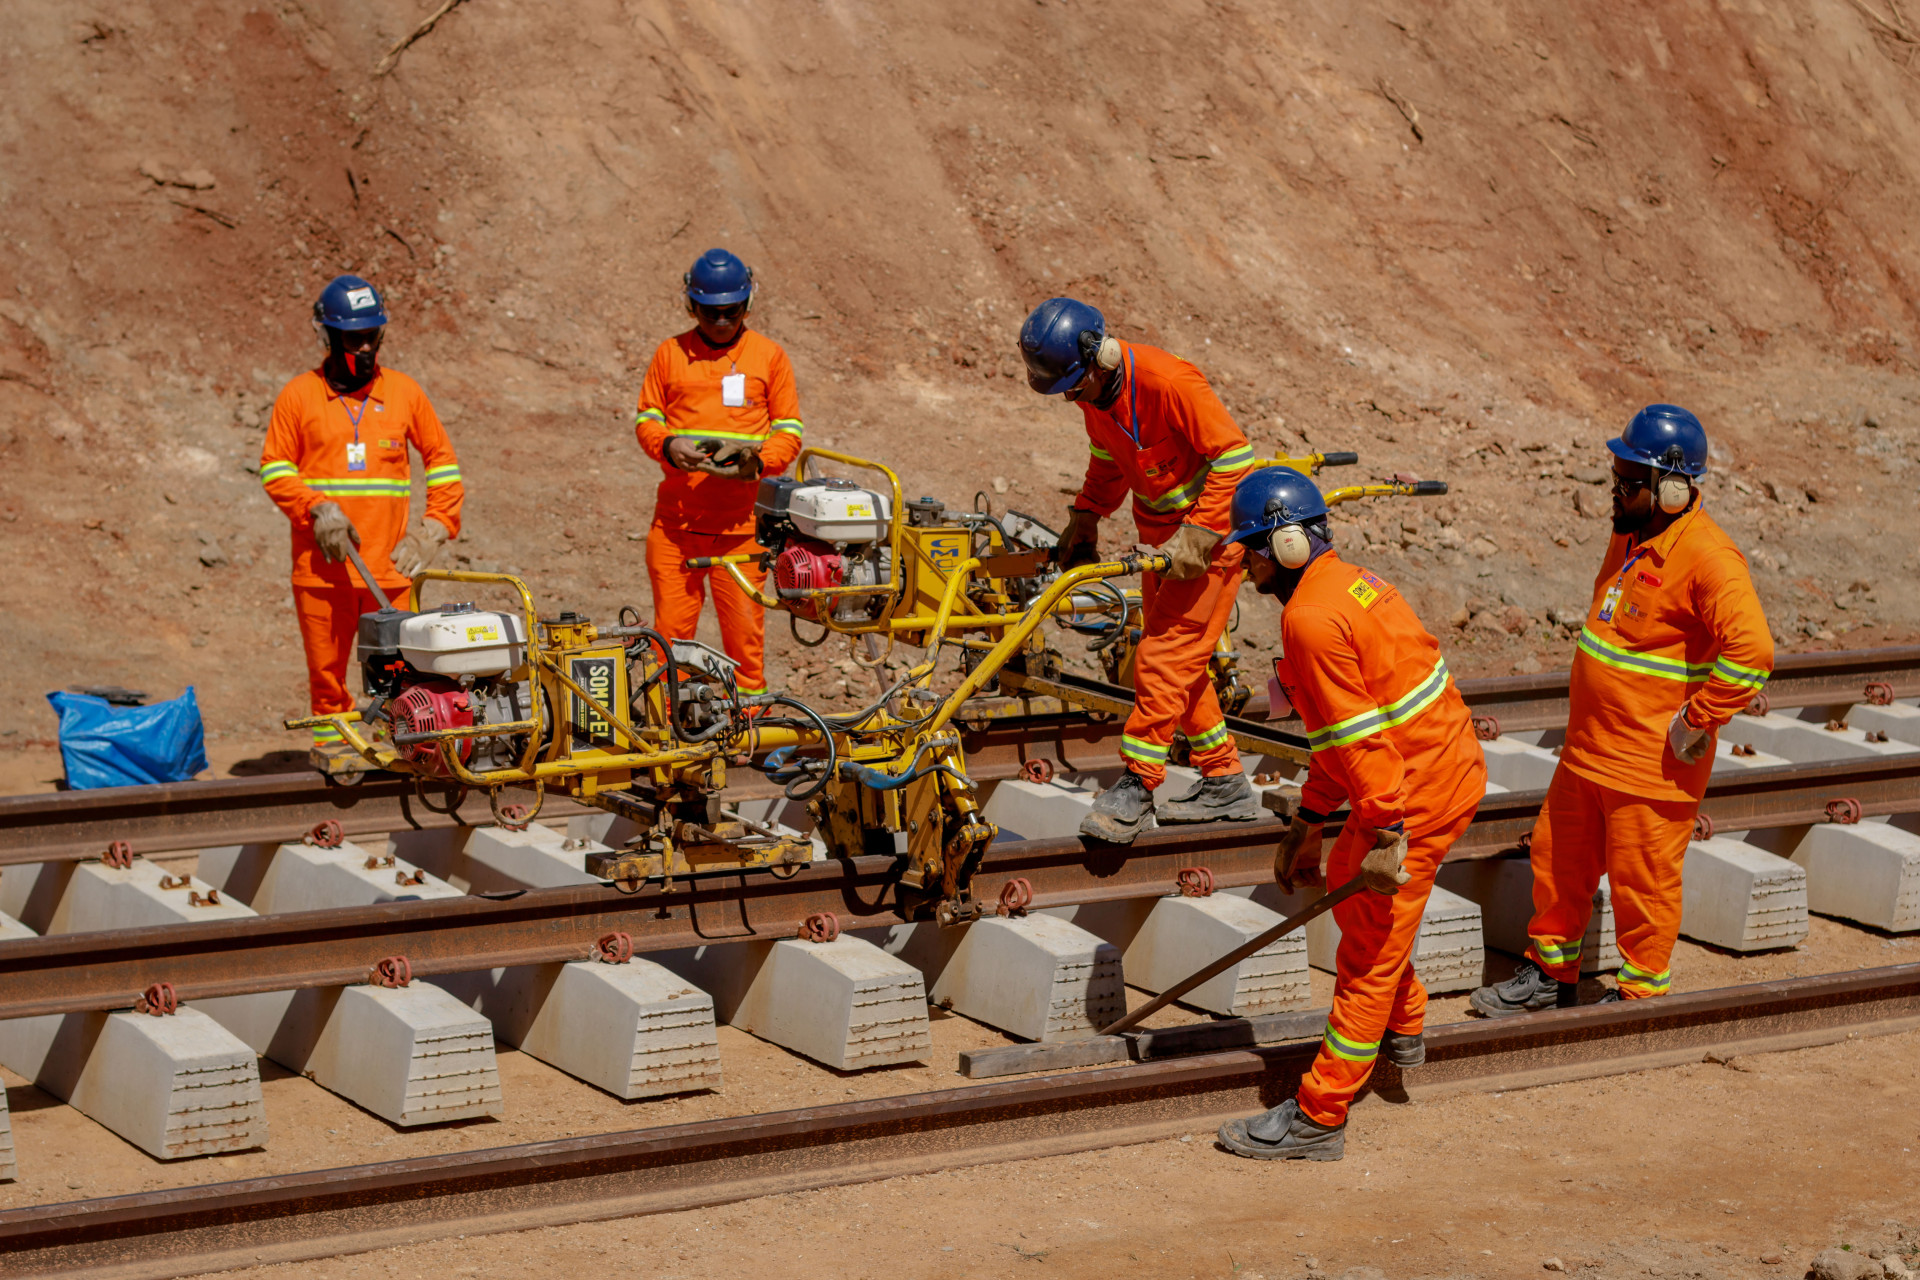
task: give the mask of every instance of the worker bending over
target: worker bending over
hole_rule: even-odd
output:
[[[800,451],[802,430],[792,369],[783,347],[747,326],[754,292],[753,273],[737,256],[718,248],[703,254],[683,277],[686,305],[695,327],[659,345],[646,374],[638,404],[636,434],[643,450],[664,467],[645,556],[654,598],[654,628],[671,639],[694,639],[711,569],[690,569],[688,559],[762,552],[754,540],[754,501],[760,476],[781,473]],[[765,694],[764,612],[722,570],[711,580],[724,651],[739,664],[736,676],[741,695]],[[756,588],[764,583],[766,571],[753,561],[738,566]]]
[[[1079,831],[1105,841],[1129,844],[1156,814],[1151,793],[1164,781],[1168,751],[1176,730],[1186,736],[1201,781],[1194,790],[1159,807],[1157,820],[1166,823],[1257,819],[1263,812],[1245,774],[1209,677],[1209,659],[1229,620],[1242,574],[1242,548],[1224,542],[1233,487],[1253,463],[1253,450],[1197,367],[1162,350],[1110,337],[1100,310],[1077,300],[1057,296],[1043,303],[1024,321],[1019,340],[1031,387],[1040,394],[1061,395],[1081,408],[1091,451],[1086,475],[1058,544],[1059,562],[1066,568],[1099,560],[1098,525],[1131,491],[1134,522],[1141,541],[1170,557],[1170,568],[1144,577],[1142,636],[1135,656],[1135,706],[1121,740],[1126,772],[1095,801]]]
[[[1607,1000],[1664,995],[1671,986],[1670,959],[1681,921],[1684,855],[1713,764],[1716,730],[1750,702],[1770,676],[1773,659],[1771,636],[1741,552],[1705,511],[1695,481],[1704,473],[1709,451],[1705,430],[1692,412],[1660,403],[1643,408],[1613,442],[1613,535],[1572,664],[1568,734],[1530,841],[1534,905],[1527,958],[1510,981],[1475,991],[1470,1005],[1490,1017],[1576,1004],[1583,944],[1599,878],[1609,877],[1621,965]]]
[[[313,307],[313,324],[324,348],[320,366],[295,377],[276,398],[260,460],[260,480],[291,523],[293,597],[308,665],[311,711],[315,716],[351,710],[355,703],[345,681],[361,614],[379,606],[347,558],[349,548],[357,546],[369,572],[399,608],[414,576],[431,565],[446,542],[458,534],[465,487],[450,439],[422,388],[406,374],[382,367],[377,358],[389,316],[376,289],[360,277],[342,274],[327,285]],[[325,771],[363,767],[330,725],[313,728],[314,764]],[[409,444],[423,457],[426,491],[426,514],[413,533],[407,530],[411,496]]]
[[[1284,891],[1323,881],[1332,890],[1359,876],[1368,888],[1332,908],[1340,930],[1334,995],[1323,1042],[1295,1097],[1260,1115],[1223,1124],[1218,1137],[1231,1151],[1257,1159],[1341,1159],[1349,1104],[1366,1082],[1382,1049],[1403,1069],[1423,1064],[1426,994],[1411,960],[1435,873],[1450,847],[1468,827],[1485,792],[1487,772],[1468,712],[1434,640],[1397,589],[1374,574],[1342,561],[1331,547],[1324,500],[1308,477],[1285,467],[1268,467],[1247,476],[1233,496],[1233,542],[1248,546],[1247,564],[1258,591],[1281,601],[1281,655],[1275,661],[1275,675],[1301,719],[1313,753],[1297,810],[1275,854],[1275,878]],[[1321,875],[1322,823],[1344,803],[1350,810]]]

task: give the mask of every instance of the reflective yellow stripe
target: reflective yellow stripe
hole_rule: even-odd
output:
[[[1411,720],[1432,705],[1445,691],[1449,675],[1443,659],[1438,659],[1430,675],[1408,693],[1384,707],[1363,712],[1308,734],[1310,749],[1315,752],[1334,747],[1346,745]]]
[[[1122,756],[1138,760],[1147,763],[1164,763],[1168,753],[1168,747],[1123,734],[1122,747]]]
[[[764,433],[746,433],[718,430],[702,430],[698,432],[675,433],[679,438],[728,440],[750,442],[765,442],[769,437]]]
[[[457,463],[427,469],[425,475],[427,488],[432,488],[463,480]]]
[[[347,496],[394,496],[405,497],[410,495],[410,481],[405,478],[340,478],[320,479],[303,477],[303,482],[319,493]]]
[[[1629,962],[1623,961],[1617,976],[1618,984],[1624,988],[1629,987],[1649,995],[1667,994],[1671,986],[1671,969],[1654,974],[1638,968]]]
[[[1215,471],[1230,471],[1251,465],[1255,458],[1254,450],[1249,446],[1242,446],[1227,451],[1211,460],[1211,469]]]
[[[1323,1045],[1328,1052],[1344,1060],[1360,1062],[1374,1060],[1378,1055],[1380,1042],[1359,1042],[1348,1039],[1339,1034],[1329,1022],[1323,1037]]]
[[[1157,498],[1151,499],[1139,499],[1140,503],[1152,511],[1163,514],[1181,509],[1193,503],[1204,488],[1211,469],[1209,465],[1204,464],[1197,472],[1179,487]]]
[[[781,420],[774,420],[772,425],[774,433],[785,432],[797,435],[802,435],[805,427],[800,419],[783,419]]]
[[[1727,682],[1755,689],[1761,689],[1770,679],[1770,672],[1758,669],[1748,668],[1722,657],[1715,660],[1711,674],[1715,677]]]
[[[1101,460],[1111,462],[1113,459],[1111,454],[1107,451],[1095,445],[1090,444],[1089,449],[1092,456]]]
[[[1220,745],[1227,741],[1229,733],[1224,721],[1211,729],[1198,735],[1189,735],[1189,744],[1191,748],[1204,750]]]
[[[635,420],[636,424],[644,420],[652,420],[664,423],[664,412],[653,407],[637,411]]]
[[[295,478],[298,474],[297,467],[294,463],[286,461],[274,461],[261,465],[259,476],[263,483],[282,478]]]
[[[1533,945],[1541,960],[1550,965],[1558,966],[1571,963],[1579,959],[1582,950],[1583,940],[1575,940],[1561,944],[1554,944],[1538,938],[1533,938]]]
[[[1682,660],[1649,653],[1640,653],[1620,647],[1602,639],[1589,628],[1583,627],[1578,644],[1578,652],[1615,669],[1687,683],[1704,681],[1713,671],[1711,664],[1690,664]]]

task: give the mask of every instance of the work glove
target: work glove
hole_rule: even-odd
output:
[[[1711,736],[1711,730],[1694,727],[1687,716],[1687,707],[1683,704],[1670,723],[1667,735],[1671,750],[1677,760],[1684,764],[1694,764],[1706,753]]]
[[[1091,511],[1075,507],[1070,509],[1068,521],[1055,548],[1055,559],[1062,569],[1068,569],[1099,561],[1098,536],[1100,517]]]
[[[1321,884],[1322,825],[1308,821],[1296,813],[1276,848],[1274,863],[1275,882],[1285,892],[1291,894],[1297,887]]]
[[[346,559],[350,548],[357,548],[361,541],[358,531],[339,505],[333,502],[320,502],[311,507],[310,516],[315,540],[326,559],[337,563]]]
[[[445,526],[433,519],[423,519],[417,531],[406,535],[394,549],[391,559],[395,572],[410,579],[431,566],[450,536]]]
[[[762,463],[759,450],[753,445],[741,442],[726,442],[708,459],[704,459],[694,470],[727,478],[748,480],[757,479],[761,472]]]
[[[1222,534],[1193,525],[1182,524],[1157,551],[1169,558],[1170,564],[1162,576],[1175,581],[1193,580],[1207,572],[1214,547],[1222,540]]]
[[[1368,890],[1388,896],[1393,895],[1412,878],[1403,868],[1409,842],[1403,831],[1382,828],[1375,831],[1375,845],[1362,860],[1358,874]]]

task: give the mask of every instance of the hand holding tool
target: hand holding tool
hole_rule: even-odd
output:
[[[1394,894],[1412,878],[1402,866],[1409,846],[1405,832],[1383,827],[1375,832],[1375,845],[1362,860],[1356,880],[1372,891],[1389,896]]]
[[[330,561],[337,562],[347,558],[360,541],[360,534],[339,505],[333,502],[322,502],[314,505],[310,512],[315,540],[323,554]]]

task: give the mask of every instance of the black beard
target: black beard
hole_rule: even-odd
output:
[[[1650,521],[1650,515],[1626,513],[1613,516],[1612,529],[1616,535],[1629,535],[1637,533],[1644,529]]]

